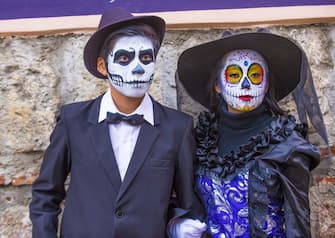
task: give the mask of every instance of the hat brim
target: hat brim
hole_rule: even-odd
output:
[[[83,56],[84,62],[87,70],[95,76],[99,78],[106,79],[107,77],[98,72],[97,67],[97,59],[99,55],[102,46],[105,40],[108,36],[112,32],[132,24],[142,23],[151,26],[154,30],[158,36],[160,43],[162,43],[164,37],[165,31],[165,22],[162,18],[154,16],[137,16],[130,19],[117,21],[100,29],[93,34],[88,41],[84,49]]]
[[[290,40],[280,36],[268,33],[245,33],[227,37],[190,48],[184,51],[179,58],[177,69],[177,76],[187,92],[192,98],[207,108],[210,108],[210,98],[207,86],[213,70],[220,59],[227,53],[233,50],[242,49],[249,49],[254,50],[261,54],[267,61],[270,73],[270,83],[274,89],[275,97],[278,101],[290,93],[296,87],[300,80],[302,52],[298,46]]]

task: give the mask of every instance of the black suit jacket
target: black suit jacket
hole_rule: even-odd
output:
[[[121,181],[109,136],[108,125],[105,121],[98,123],[98,118],[101,96],[94,100],[66,105],[62,108],[60,117],[51,137],[50,144],[46,151],[39,175],[32,188],[32,200],[30,206],[30,215],[33,225],[33,238],[49,238],[57,236],[58,216],[61,210],[59,205],[65,198],[65,205],[60,234],[65,238],[158,238],[166,236],[166,232],[171,194],[175,191],[179,209],[174,209],[180,213],[176,216],[182,215],[195,216],[200,215],[201,209],[193,191],[193,166],[194,142],[191,133],[193,126],[192,118],[183,113],[165,107],[154,101],[154,126],[146,122],[141,127],[136,146],[123,182]],[[70,183],[67,192],[64,188],[64,183],[69,173],[71,173]]]

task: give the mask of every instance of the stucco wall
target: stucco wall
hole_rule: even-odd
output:
[[[15,237],[30,237],[31,228],[28,211],[28,204],[31,198],[30,190],[31,184],[37,176],[42,157],[49,141],[49,136],[54,126],[60,108],[63,104],[92,98],[101,94],[106,88],[106,83],[90,75],[83,66],[82,50],[91,33],[72,34],[26,37],[17,36],[0,38],[0,92],[0,238]],[[274,26],[266,28],[274,33],[291,38],[305,50],[311,66],[316,88],[329,135],[330,145],[335,144],[334,114],[335,108],[335,24],[319,24],[313,25]],[[168,30],[158,57],[155,79],[150,91],[157,100],[166,105],[179,109],[196,116],[203,108],[189,98],[180,85],[174,81],[174,75],[178,57],[183,50],[200,43],[220,38],[224,31],[243,32],[256,31],[252,28],[228,29]],[[314,177],[310,194],[312,229],[313,237],[335,237],[335,166],[333,161],[329,158],[323,161],[319,169],[313,173]],[[286,107],[290,109],[293,105],[289,97],[281,103]],[[313,138],[314,143],[322,145],[318,137]]]

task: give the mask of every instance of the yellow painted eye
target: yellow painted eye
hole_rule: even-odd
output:
[[[228,83],[237,84],[241,79],[243,75],[242,69],[237,65],[231,65],[226,68],[225,73],[226,80]]]
[[[251,65],[248,70],[248,77],[252,83],[258,85],[262,83],[264,76],[264,72],[262,66],[256,63],[255,63]]]

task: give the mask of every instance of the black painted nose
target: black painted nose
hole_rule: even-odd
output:
[[[143,68],[142,68],[140,64],[138,64],[132,71],[133,74],[144,74],[145,72]]]

